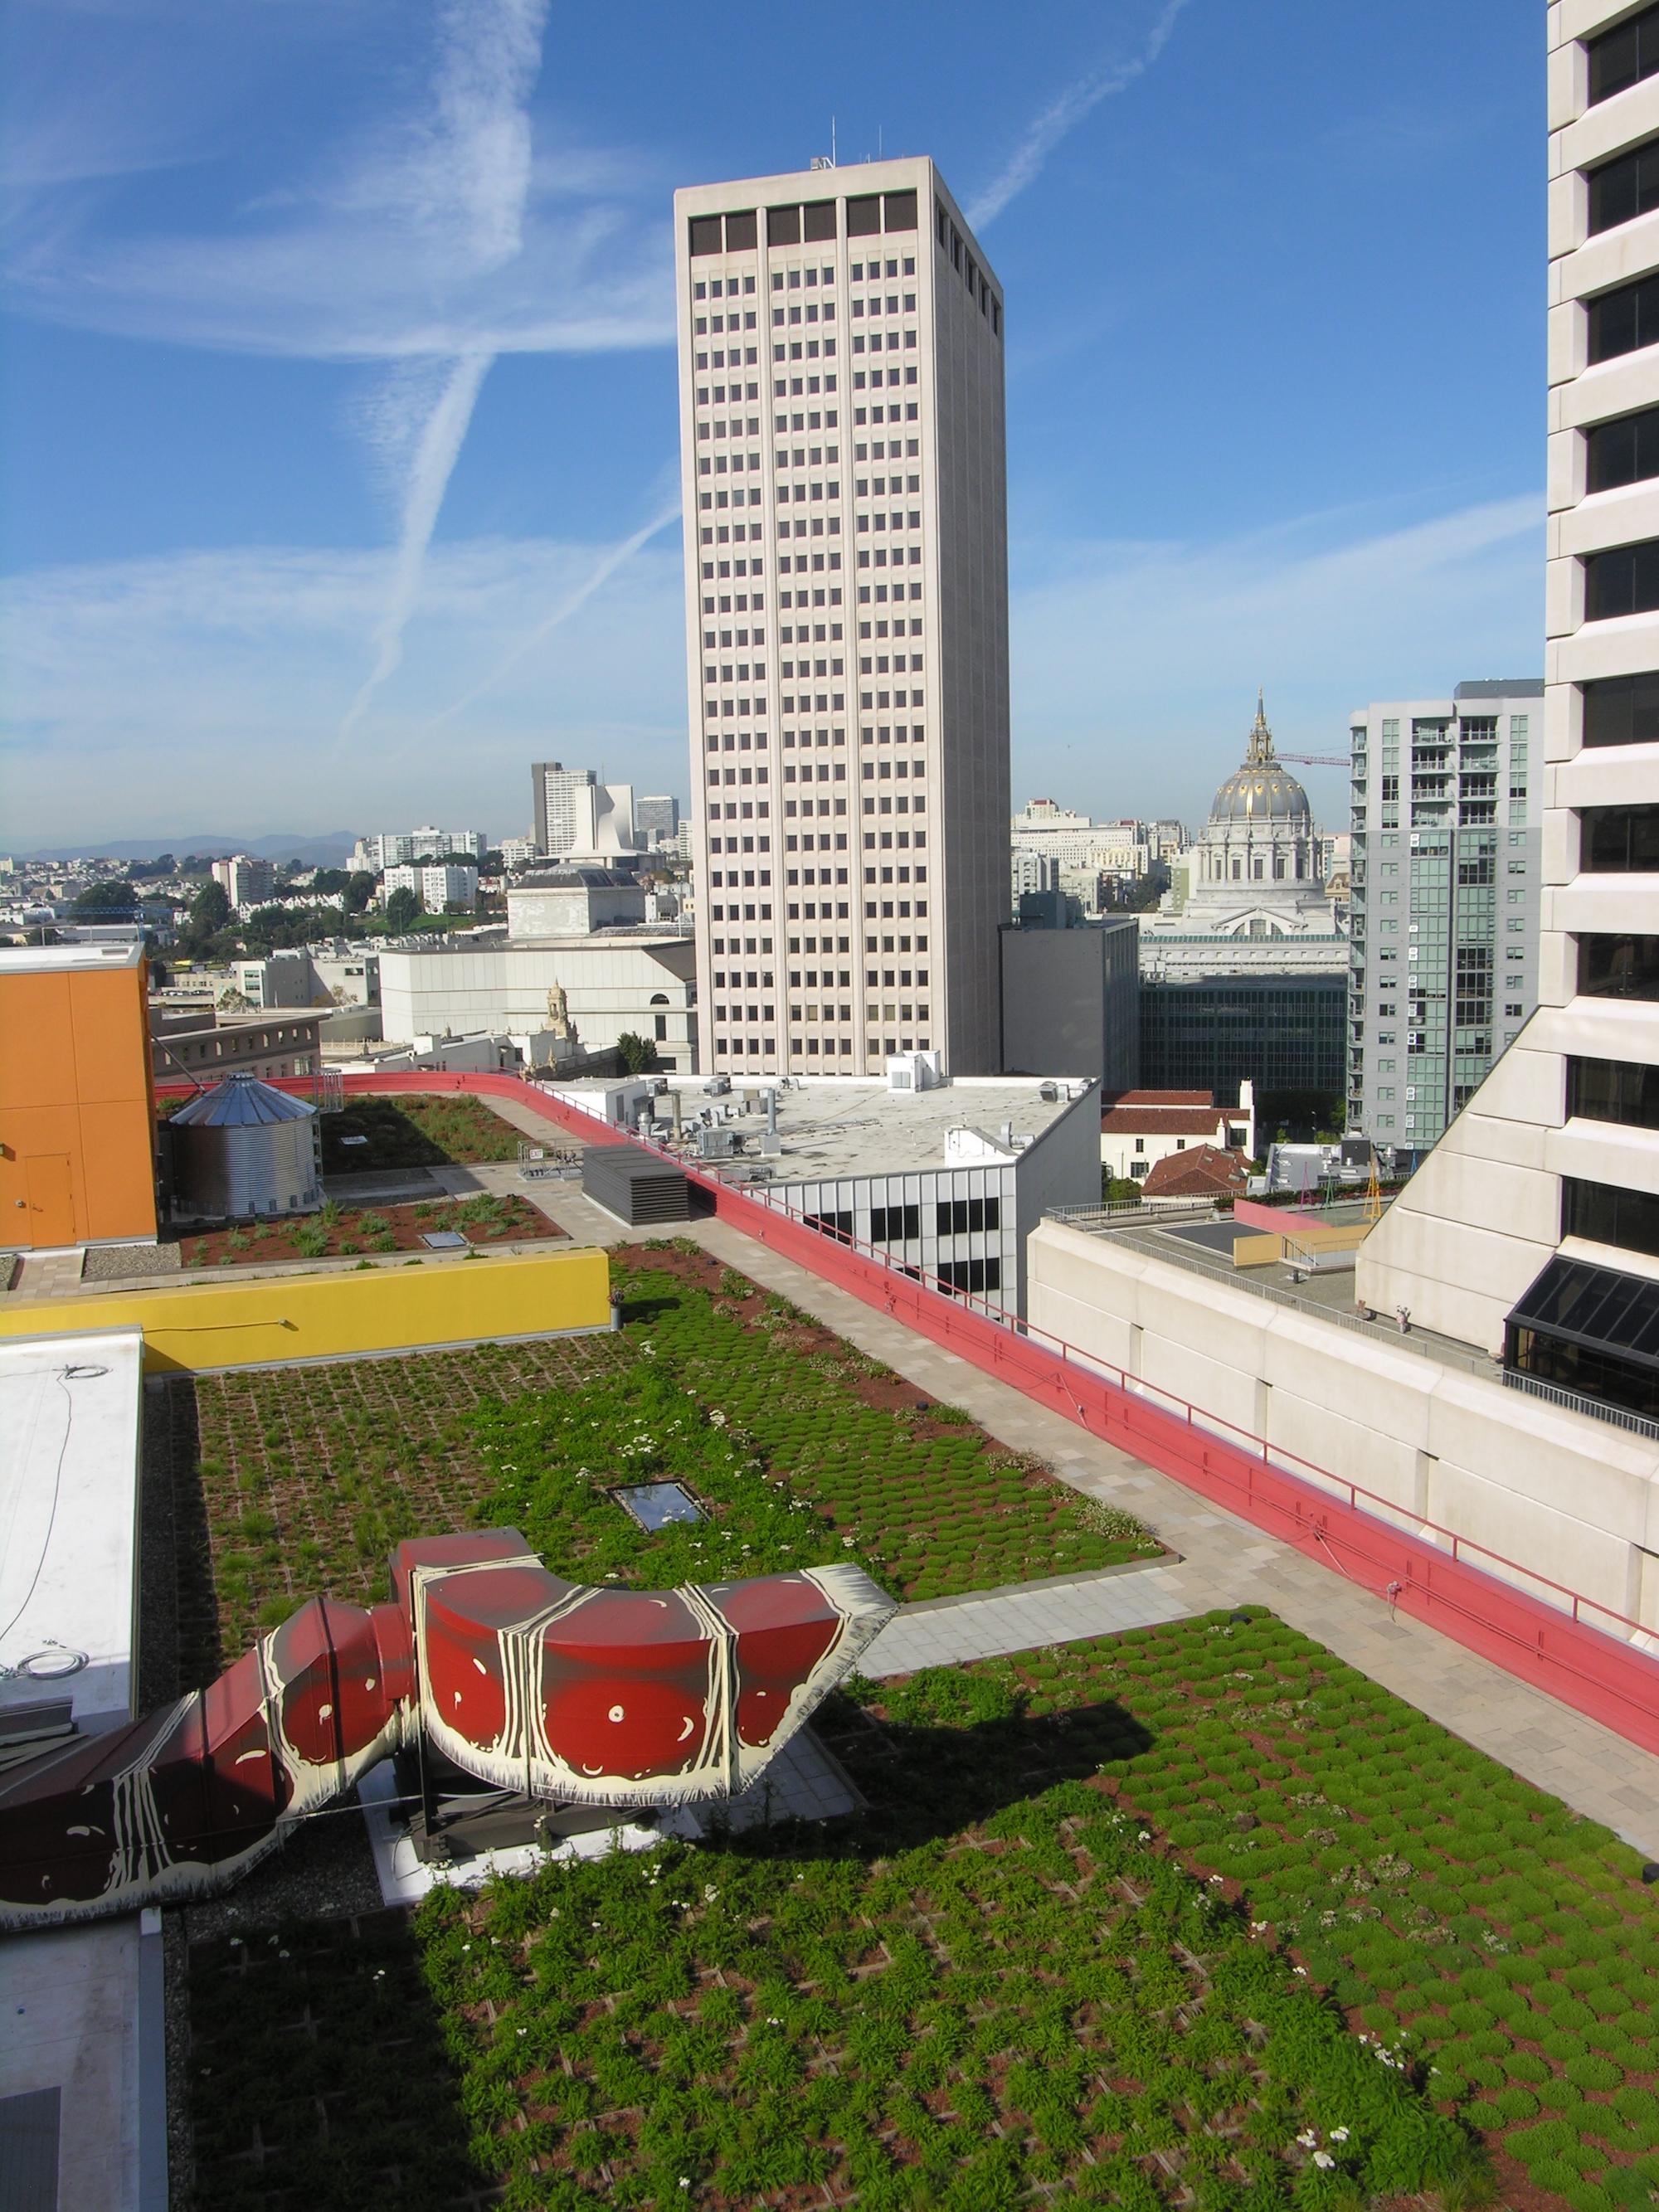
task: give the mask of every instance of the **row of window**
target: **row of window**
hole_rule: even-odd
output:
[[[845,235],[849,238],[912,232],[917,229],[917,193],[909,191],[851,197],[845,201]],[[768,247],[829,242],[838,238],[837,203],[832,200],[769,208],[764,211]],[[689,248],[692,258],[756,251],[759,246],[760,210],[753,210],[689,218]]]

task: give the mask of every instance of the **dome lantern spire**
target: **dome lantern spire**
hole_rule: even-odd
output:
[[[1272,733],[1265,718],[1264,694],[1259,686],[1257,714],[1249,737],[1246,763],[1252,766],[1266,766],[1276,764]]]

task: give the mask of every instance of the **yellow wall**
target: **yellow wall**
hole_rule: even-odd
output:
[[[1287,1248],[1292,1245],[1314,1255],[1356,1251],[1368,1235],[1371,1224],[1365,1223],[1297,1230],[1282,1237],[1267,1234],[1255,1236],[1241,1233],[1233,1243],[1233,1265],[1241,1268],[1278,1263],[1291,1256]]]
[[[0,1245],[16,1248],[155,1236],[154,1112],[147,1025],[147,964],[0,973]]]
[[[603,1250],[586,1249],[543,1256],[378,1267],[367,1271],[225,1282],[9,1306],[0,1311],[0,1336],[12,1338],[137,1327],[144,1333],[146,1372],[235,1367],[604,1327],[610,1320],[609,1267]]]

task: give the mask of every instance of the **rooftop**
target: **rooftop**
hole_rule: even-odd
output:
[[[145,957],[144,947],[138,940],[115,942],[80,942],[43,946],[0,947],[0,974],[51,973],[113,968],[136,968]]]
[[[131,1717],[136,1557],[136,1491],[143,1338],[136,1328],[80,1335],[9,1339],[0,1342],[0,1710],[68,1698],[81,1728],[120,1725]]]
[[[1121,1104],[1103,1109],[1101,1116],[1103,1133],[1140,1134],[1213,1135],[1220,1121],[1230,1113],[1236,1117],[1241,1117],[1240,1109],[1225,1109],[1209,1105],[1152,1106]]]
[[[1009,1159],[1051,1129],[1093,1086],[1081,1080],[1044,1082],[1036,1079],[962,1079],[928,1091],[893,1091],[879,1080],[809,1077],[776,1086],[781,1154],[764,1162],[777,1182],[911,1172],[945,1166],[947,1139],[954,1130],[977,1133],[965,1148],[987,1164]],[[756,1139],[767,1125],[763,1092],[774,1085],[734,1079],[729,1095],[710,1096],[701,1076],[670,1081],[669,1091],[679,1093],[683,1124],[692,1125],[705,1108],[722,1124],[726,1108],[739,1109],[729,1126]],[[578,1103],[584,1093],[600,1097],[618,1088],[614,1083],[558,1085],[557,1096]],[[1012,1123],[1012,1143],[1004,1151],[1001,1132]],[[669,1112],[666,1093],[656,1103],[659,1118]],[[972,1165],[975,1158],[963,1156],[951,1164]]]

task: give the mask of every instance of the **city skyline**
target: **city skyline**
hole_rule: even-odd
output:
[[[1057,790],[1085,811],[1200,814],[1265,681],[1286,748],[1338,751],[1353,702],[1536,665],[1541,584],[1532,402],[1540,348],[1531,292],[1543,197],[1528,155],[1535,89],[1525,27],[1489,8],[1434,33],[1445,69],[1425,89],[1409,9],[1382,27],[1343,21],[1311,49],[1294,25],[1248,27],[1217,6],[1127,3],[1107,14],[1058,9],[1000,58],[996,100],[981,97],[975,40],[868,17],[887,58],[927,56],[896,113],[866,71],[769,37],[754,101],[684,97],[715,64],[670,42],[660,62],[524,6],[477,5],[410,19],[366,9],[191,35],[141,13],[91,48],[79,21],[20,14],[8,33],[15,100],[7,434],[14,489],[3,545],[13,641],[7,842],[22,849],[126,835],[332,830],[362,814],[384,750],[395,748],[427,809],[514,820],[526,757],[625,763],[636,788],[680,789],[686,722],[674,489],[671,194],[687,177],[771,173],[827,151],[832,113],[843,170],[879,146],[930,147],[960,185],[1010,286],[1011,597],[1015,790]],[[1474,314],[1495,343],[1427,363],[1397,319]],[[1479,143],[1484,159],[1422,168],[1412,148]],[[1316,810],[1336,818],[1342,778],[1311,772]],[[1293,275],[1280,247],[1316,196]],[[190,799],[167,805],[158,758]],[[1213,149],[1194,167],[1191,118]],[[295,823],[296,787],[320,810]]]

